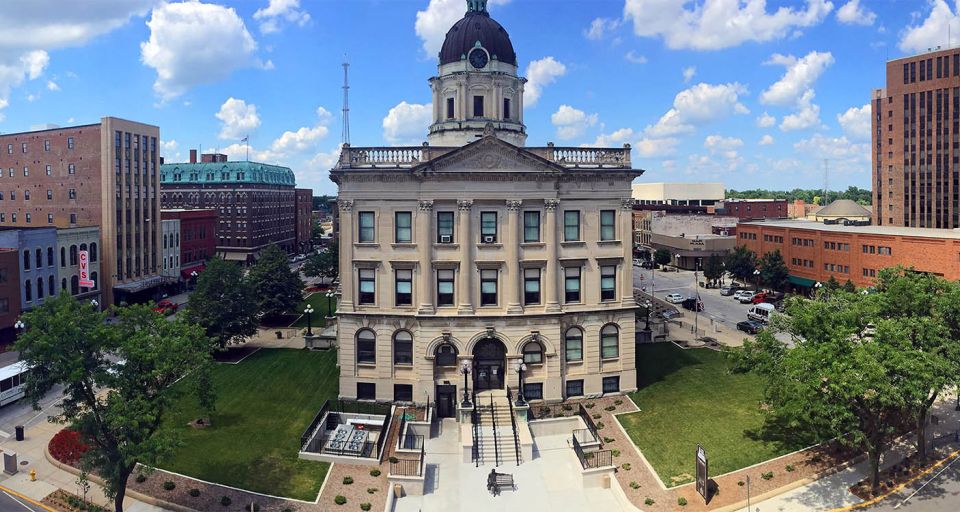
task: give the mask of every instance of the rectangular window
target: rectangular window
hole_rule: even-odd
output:
[[[358,304],[375,304],[375,269],[359,269],[359,291]]]
[[[524,280],[524,304],[527,305],[540,304],[540,268],[527,268],[523,270]]]
[[[52,190],[49,189],[45,192],[47,192],[47,198],[48,200],[52,200],[53,198],[53,194]],[[1,196],[0,198],[2,198]]]
[[[481,306],[493,306],[497,305],[498,297],[498,271],[495,269],[482,269],[480,273],[480,296]]]
[[[73,213],[71,213],[69,218],[70,220],[70,224],[76,224],[77,222],[77,214]]]
[[[454,243],[454,212],[437,212],[437,243]]]
[[[28,149],[28,146],[26,142],[23,142],[21,145],[22,153],[26,153],[28,152],[27,147]]]
[[[412,240],[412,212],[395,212],[395,243],[410,243]]]
[[[72,175],[76,173],[75,164],[68,164],[68,174]]]
[[[454,102],[454,98],[448,98],[446,103],[447,107],[447,113],[446,115],[447,119],[453,119],[455,116],[454,108],[455,104]]]
[[[407,306],[412,305],[412,270],[408,269],[397,269],[395,272],[395,301],[397,306]]]
[[[23,176],[29,176],[29,168],[26,166],[24,166],[23,171]]]
[[[612,265],[600,266],[601,282],[601,301],[615,300],[616,286],[616,266]]]
[[[484,107],[483,96],[473,96],[473,117],[484,117]]]
[[[357,400],[375,400],[376,396],[376,383],[371,383],[357,382]]]
[[[564,241],[580,241],[580,212],[576,210],[566,210],[564,213]]]
[[[451,269],[441,269],[437,271],[437,306],[452,306],[454,303],[454,282],[455,272]]]
[[[51,165],[46,165],[45,168],[45,173],[47,176],[51,176],[52,174],[52,169]]]
[[[536,211],[524,211],[524,242],[528,243],[533,242],[540,242],[540,212]]]
[[[602,389],[603,393],[616,393],[620,391],[620,385],[619,387],[620,380],[620,376],[612,376],[610,377],[603,377],[602,382]]]
[[[495,243],[497,240],[497,213],[495,212],[486,211],[481,213],[481,243]]]
[[[48,224],[53,224],[54,222],[54,214],[50,213],[48,213]]]
[[[600,240],[614,240],[616,235],[615,224],[615,210],[600,210]]]
[[[566,383],[566,396],[569,397],[583,396],[583,380],[581,379],[579,380],[568,380]]]
[[[68,198],[72,200],[75,200],[76,198],[76,189],[68,189]]]
[[[577,266],[578,267],[564,267],[565,289],[565,303],[576,303],[581,301],[581,267]]]
[[[523,392],[525,400],[543,400],[543,383],[528,383],[524,385]]]
[[[8,154],[13,154],[13,144],[8,144],[7,151]]]
[[[503,103],[503,119],[507,120],[511,119],[510,100],[509,98],[504,98]]]
[[[48,140],[44,140],[43,146],[44,148],[44,152],[49,152],[50,150],[50,141]]]
[[[394,401],[401,402],[413,402],[413,386],[410,384],[394,384]]]
[[[67,140],[67,148],[70,149],[74,149],[74,138],[72,137],[68,137]]]
[[[371,243],[375,241],[375,216],[374,212],[366,211],[362,211],[358,213],[359,225],[359,242],[364,243]]]

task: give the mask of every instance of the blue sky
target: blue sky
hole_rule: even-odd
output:
[[[632,145],[634,165],[648,170],[641,181],[722,181],[730,188],[822,188],[824,160],[828,160],[830,188],[869,187],[869,98],[873,88],[884,87],[884,61],[948,44],[948,31],[960,41],[957,1],[773,0],[490,0],[490,13],[509,31],[528,85],[525,115],[530,145]],[[90,0],[77,12],[64,12],[61,0],[5,0],[0,21],[0,132],[17,132],[45,126],[90,123],[107,114],[159,125],[167,161],[185,160],[190,148],[219,149],[238,159],[245,154],[240,139],[249,134],[251,159],[291,166],[299,183],[322,193],[336,193],[326,174],[340,150],[342,60],[345,53],[350,61],[352,145],[418,144],[426,136],[429,77],[436,73],[436,53],[446,29],[465,12],[465,0],[272,0],[159,2],[155,0]]]

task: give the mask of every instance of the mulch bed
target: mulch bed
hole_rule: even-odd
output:
[[[215,362],[222,363],[236,364],[253,353],[257,351],[260,347],[244,345],[240,346],[229,347],[223,351],[218,351],[214,352],[213,357]]]
[[[80,497],[74,494],[59,489],[44,498],[41,502],[50,508],[63,512],[79,512],[83,511],[94,512],[109,512],[104,507],[88,502],[85,506]]]
[[[287,510],[301,510],[303,506],[314,506],[281,499],[267,497],[214,484],[208,484],[189,478],[176,475],[160,470],[155,470],[141,482],[137,482],[137,472],[128,480],[129,489],[195,510],[229,512],[244,510],[252,503],[258,504],[260,512],[281,512]],[[165,482],[172,482],[175,487],[169,490],[164,487]],[[192,488],[200,492],[196,497],[190,495]],[[223,505],[225,497],[229,499],[228,505]]]
[[[909,480],[935,464],[946,454],[931,448],[928,454],[928,460],[924,464],[919,463],[915,454],[905,458],[900,462],[880,472],[880,483],[876,495],[872,491],[871,481],[869,477],[849,487],[849,491],[863,500],[869,500],[877,496],[885,494],[897,486]]]

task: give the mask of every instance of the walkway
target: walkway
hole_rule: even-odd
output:
[[[579,477],[581,469],[578,459],[568,444],[569,435],[538,437],[535,441],[534,459],[517,466],[513,463],[501,465],[496,471],[513,474],[517,491],[504,490],[499,496],[494,497],[486,489],[487,476],[492,469],[491,465],[477,467],[461,461],[460,444],[458,438],[459,424],[451,419],[444,419],[441,426],[441,434],[428,440],[426,446],[427,458],[426,479],[424,496],[409,496],[399,499],[394,510],[398,512],[439,511],[486,512],[492,510],[508,512],[529,512],[535,510],[550,510],[575,512],[597,510],[623,510],[610,489],[583,489]]]

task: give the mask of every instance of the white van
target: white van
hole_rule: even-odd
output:
[[[748,310],[747,315],[748,319],[765,323],[769,322],[770,316],[775,312],[775,308],[773,304],[765,303],[761,303],[755,305]]]

